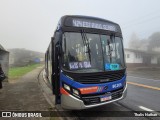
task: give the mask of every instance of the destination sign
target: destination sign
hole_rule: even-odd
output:
[[[91,28],[99,29],[112,31],[116,31],[116,29],[115,25],[110,24],[102,21],[93,20],[81,19],[72,19],[72,25],[76,27],[80,27]]]
[[[89,61],[85,61],[83,62],[71,62],[70,61],[69,66],[71,70],[83,68],[91,68],[91,65]]]

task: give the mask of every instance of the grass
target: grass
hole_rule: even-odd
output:
[[[14,67],[9,69],[9,79],[17,79],[29,72],[41,65],[42,64],[34,64],[30,65],[22,67]]]

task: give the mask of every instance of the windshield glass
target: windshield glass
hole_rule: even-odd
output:
[[[111,36],[105,35],[96,34],[86,33],[80,33],[66,32],[63,34],[62,47],[63,54],[62,61],[62,65],[64,69],[77,72],[99,72],[111,70],[118,70],[124,68],[124,60],[122,43],[122,39],[118,37]]]

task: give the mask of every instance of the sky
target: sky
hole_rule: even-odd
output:
[[[55,30],[58,22],[62,15],[81,15],[92,16],[102,18],[118,23],[121,27],[124,41],[124,45],[127,49],[128,43],[132,34],[134,33],[141,39],[149,38],[148,37],[155,32],[160,32],[160,0],[0,0],[0,43],[5,49],[16,48],[23,48],[27,49],[41,52],[45,52],[47,48]]]

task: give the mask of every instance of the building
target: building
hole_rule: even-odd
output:
[[[9,66],[9,52],[4,49],[0,43],[0,62],[2,66],[2,68],[6,76],[8,76]]]
[[[126,62],[128,67],[143,67],[145,66],[152,67],[150,66],[155,67],[160,66],[160,52],[146,51],[137,50],[129,49],[125,49],[125,54]]]
[[[23,49],[16,48],[14,49],[9,49],[10,55],[9,65],[12,66],[25,66],[29,64],[35,63],[39,63],[44,62],[44,53],[42,53],[34,51]]]

